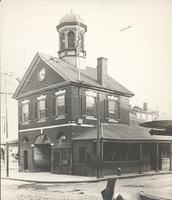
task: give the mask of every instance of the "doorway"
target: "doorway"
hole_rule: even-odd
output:
[[[36,146],[35,144],[34,151],[34,167],[36,171],[43,171],[50,172],[51,170],[51,145],[49,144],[37,144]]]
[[[28,170],[28,152],[29,151],[25,150],[23,156],[24,154],[23,162],[24,160],[24,167],[23,165],[24,170]]]
[[[70,164],[70,153],[69,149],[54,149],[53,152],[53,158],[52,156],[53,162],[53,173],[57,173],[68,174],[70,169],[69,170]]]

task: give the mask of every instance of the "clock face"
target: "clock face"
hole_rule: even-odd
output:
[[[45,68],[42,68],[38,73],[38,80],[41,81],[45,79],[46,72]]]

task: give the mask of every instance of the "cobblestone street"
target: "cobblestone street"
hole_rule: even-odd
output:
[[[106,181],[95,183],[59,184],[42,184],[19,181],[6,180],[2,180],[1,195],[1,200],[61,200],[101,200],[102,198],[100,193],[106,186]],[[141,191],[144,191],[149,194],[168,198],[172,198],[172,175],[159,175],[155,176],[142,177],[129,179],[122,179],[118,180],[117,186],[115,191],[123,196],[127,200],[135,200],[139,199],[137,194]]]

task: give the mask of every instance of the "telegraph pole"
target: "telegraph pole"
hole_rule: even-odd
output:
[[[7,90],[7,86],[6,73],[5,75],[5,95],[4,93],[5,97],[5,116],[6,116],[5,120],[6,134],[6,176],[9,177],[9,154],[8,139],[8,101]]]
[[[100,110],[99,99],[99,93],[97,93],[97,178],[100,178],[101,174],[100,173],[100,163],[101,165],[100,160],[100,155],[101,157],[100,152],[100,144],[101,146],[100,142],[101,138],[100,140],[101,127],[100,116],[100,112],[99,108]]]

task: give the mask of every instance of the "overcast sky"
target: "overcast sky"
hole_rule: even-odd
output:
[[[85,40],[87,55],[87,65],[91,67],[96,67],[97,58],[102,56],[108,58],[108,73],[116,80],[132,91],[135,95],[131,100],[132,105],[137,105],[142,106],[143,102],[148,102],[149,108],[159,109],[160,112],[172,117],[172,1],[170,0],[92,0],[83,1],[75,0],[2,0],[0,4],[1,8],[0,12],[1,26],[1,70],[10,73],[15,73],[15,76],[22,77],[37,51],[48,54],[57,56],[58,46],[58,35],[56,29],[60,19],[71,10],[81,16],[88,27]],[[16,122],[16,117],[17,109],[15,101],[9,99],[10,109],[9,119],[12,119],[10,125],[11,135],[15,135],[17,129]],[[8,89],[14,93],[17,83],[14,78],[8,81]]]

